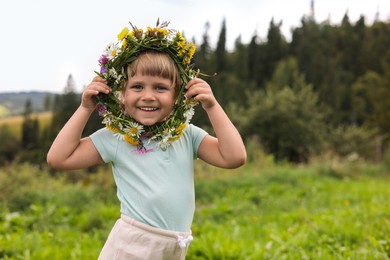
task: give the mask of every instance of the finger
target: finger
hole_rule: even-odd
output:
[[[106,84],[107,83],[106,79],[102,78],[99,76],[95,76],[92,80],[91,84],[93,82],[101,82]]]
[[[209,89],[208,85],[202,84],[195,84],[197,85],[192,85],[192,87],[187,91],[186,96],[189,97],[193,97],[197,95],[204,94],[210,94],[212,93],[210,87]]]
[[[92,98],[90,97],[95,96],[99,94],[99,91],[94,89],[86,89],[83,94],[83,97],[88,98]]]
[[[196,78],[191,79],[188,83],[187,82],[186,89],[188,89],[192,87],[197,84],[204,82],[202,79]]]
[[[203,94],[198,94],[200,95],[196,95],[194,98],[194,100],[202,104],[202,106],[207,106],[207,105],[209,102],[209,97],[207,95]]]
[[[91,83],[88,87],[88,88],[97,90],[98,91],[102,93],[106,93],[107,94],[111,92],[112,90],[111,88],[104,83],[102,82],[95,82]]]

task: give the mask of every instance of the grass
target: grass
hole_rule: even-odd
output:
[[[251,163],[237,170],[229,171],[207,166],[200,162],[196,162],[196,193],[197,203],[193,226],[194,239],[187,255],[187,259],[390,259],[390,175],[388,170],[380,165],[370,165],[356,161],[339,164],[324,163],[307,166],[269,165],[264,168],[259,164]],[[76,172],[52,174],[29,165],[14,165],[0,171],[0,259],[96,259],[105,240],[115,220],[119,215],[119,206],[115,196],[115,189],[108,166],[100,168],[97,174],[91,175],[84,172]]]

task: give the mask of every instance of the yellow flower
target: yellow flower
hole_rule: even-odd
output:
[[[177,50],[178,56],[182,57],[183,56],[186,54],[186,50],[185,46],[179,46],[179,48]]]
[[[176,135],[173,136],[168,139],[168,142],[172,142],[177,140],[180,139],[184,132],[182,131],[185,129],[186,125],[185,123],[181,123],[175,130]]]
[[[190,44],[189,42],[190,47],[189,45],[189,57],[191,60],[196,50],[196,45],[191,42]]]
[[[183,59],[183,64],[186,65],[190,63],[191,59],[192,58],[186,57],[187,58]]]
[[[122,42],[122,49],[126,49],[126,48],[128,44],[127,40],[125,38]]]
[[[176,33],[176,37],[177,37],[179,42],[181,42],[185,43],[185,39],[180,32],[178,32]]]
[[[180,139],[183,134],[183,131],[181,131],[181,132],[177,134],[177,135],[170,138],[169,138],[168,142],[172,142],[177,140]]]
[[[185,47],[185,42],[179,41],[175,44],[177,45],[177,49],[184,49]]]
[[[183,123],[181,124],[176,128],[176,132],[179,133],[183,131],[186,126],[186,125],[187,124]]]
[[[106,124],[106,128],[115,133],[120,133],[121,131],[117,128],[113,126]]]
[[[118,35],[118,39],[121,40],[122,40],[126,38],[129,32],[128,28],[126,27],[122,29],[122,30]]]
[[[151,37],[153,37],[154,36],[156,32],[156,28],[147,27],[147,29],[146,34],[150,36]]]
[[[134,146],[137,146],[139,143],[139,141],[134,139],[133,137],[128,134],[125,134],[124,137],[125,141]]]
[[[168,36],[168,30],[161,28],[159,28],[155,31],[157,31],[157,37],[161,39],[162,38],[164,38],[167,34]]]

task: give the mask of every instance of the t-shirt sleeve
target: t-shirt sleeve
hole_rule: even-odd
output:
[[[118,146],[119,139],[114,135],[116,134],[106,128],[103,128],[90,135],[90,137],[93,143],[103,160],[103,161],[107,163],[112,161],[115,159]]]
[[[197,157],[198,149],[200,144],[206,135],[208,135],[208,133],[204,130],[194,125],[190,124],[189,123],[189,128],[190,134],[192,138],[193,154],[193,158],[196,159]]]

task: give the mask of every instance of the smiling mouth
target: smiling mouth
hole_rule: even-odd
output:
[[[154,111],[158,110],[158,108],[148,107],[139,107],[140,110],[147,111]]]

